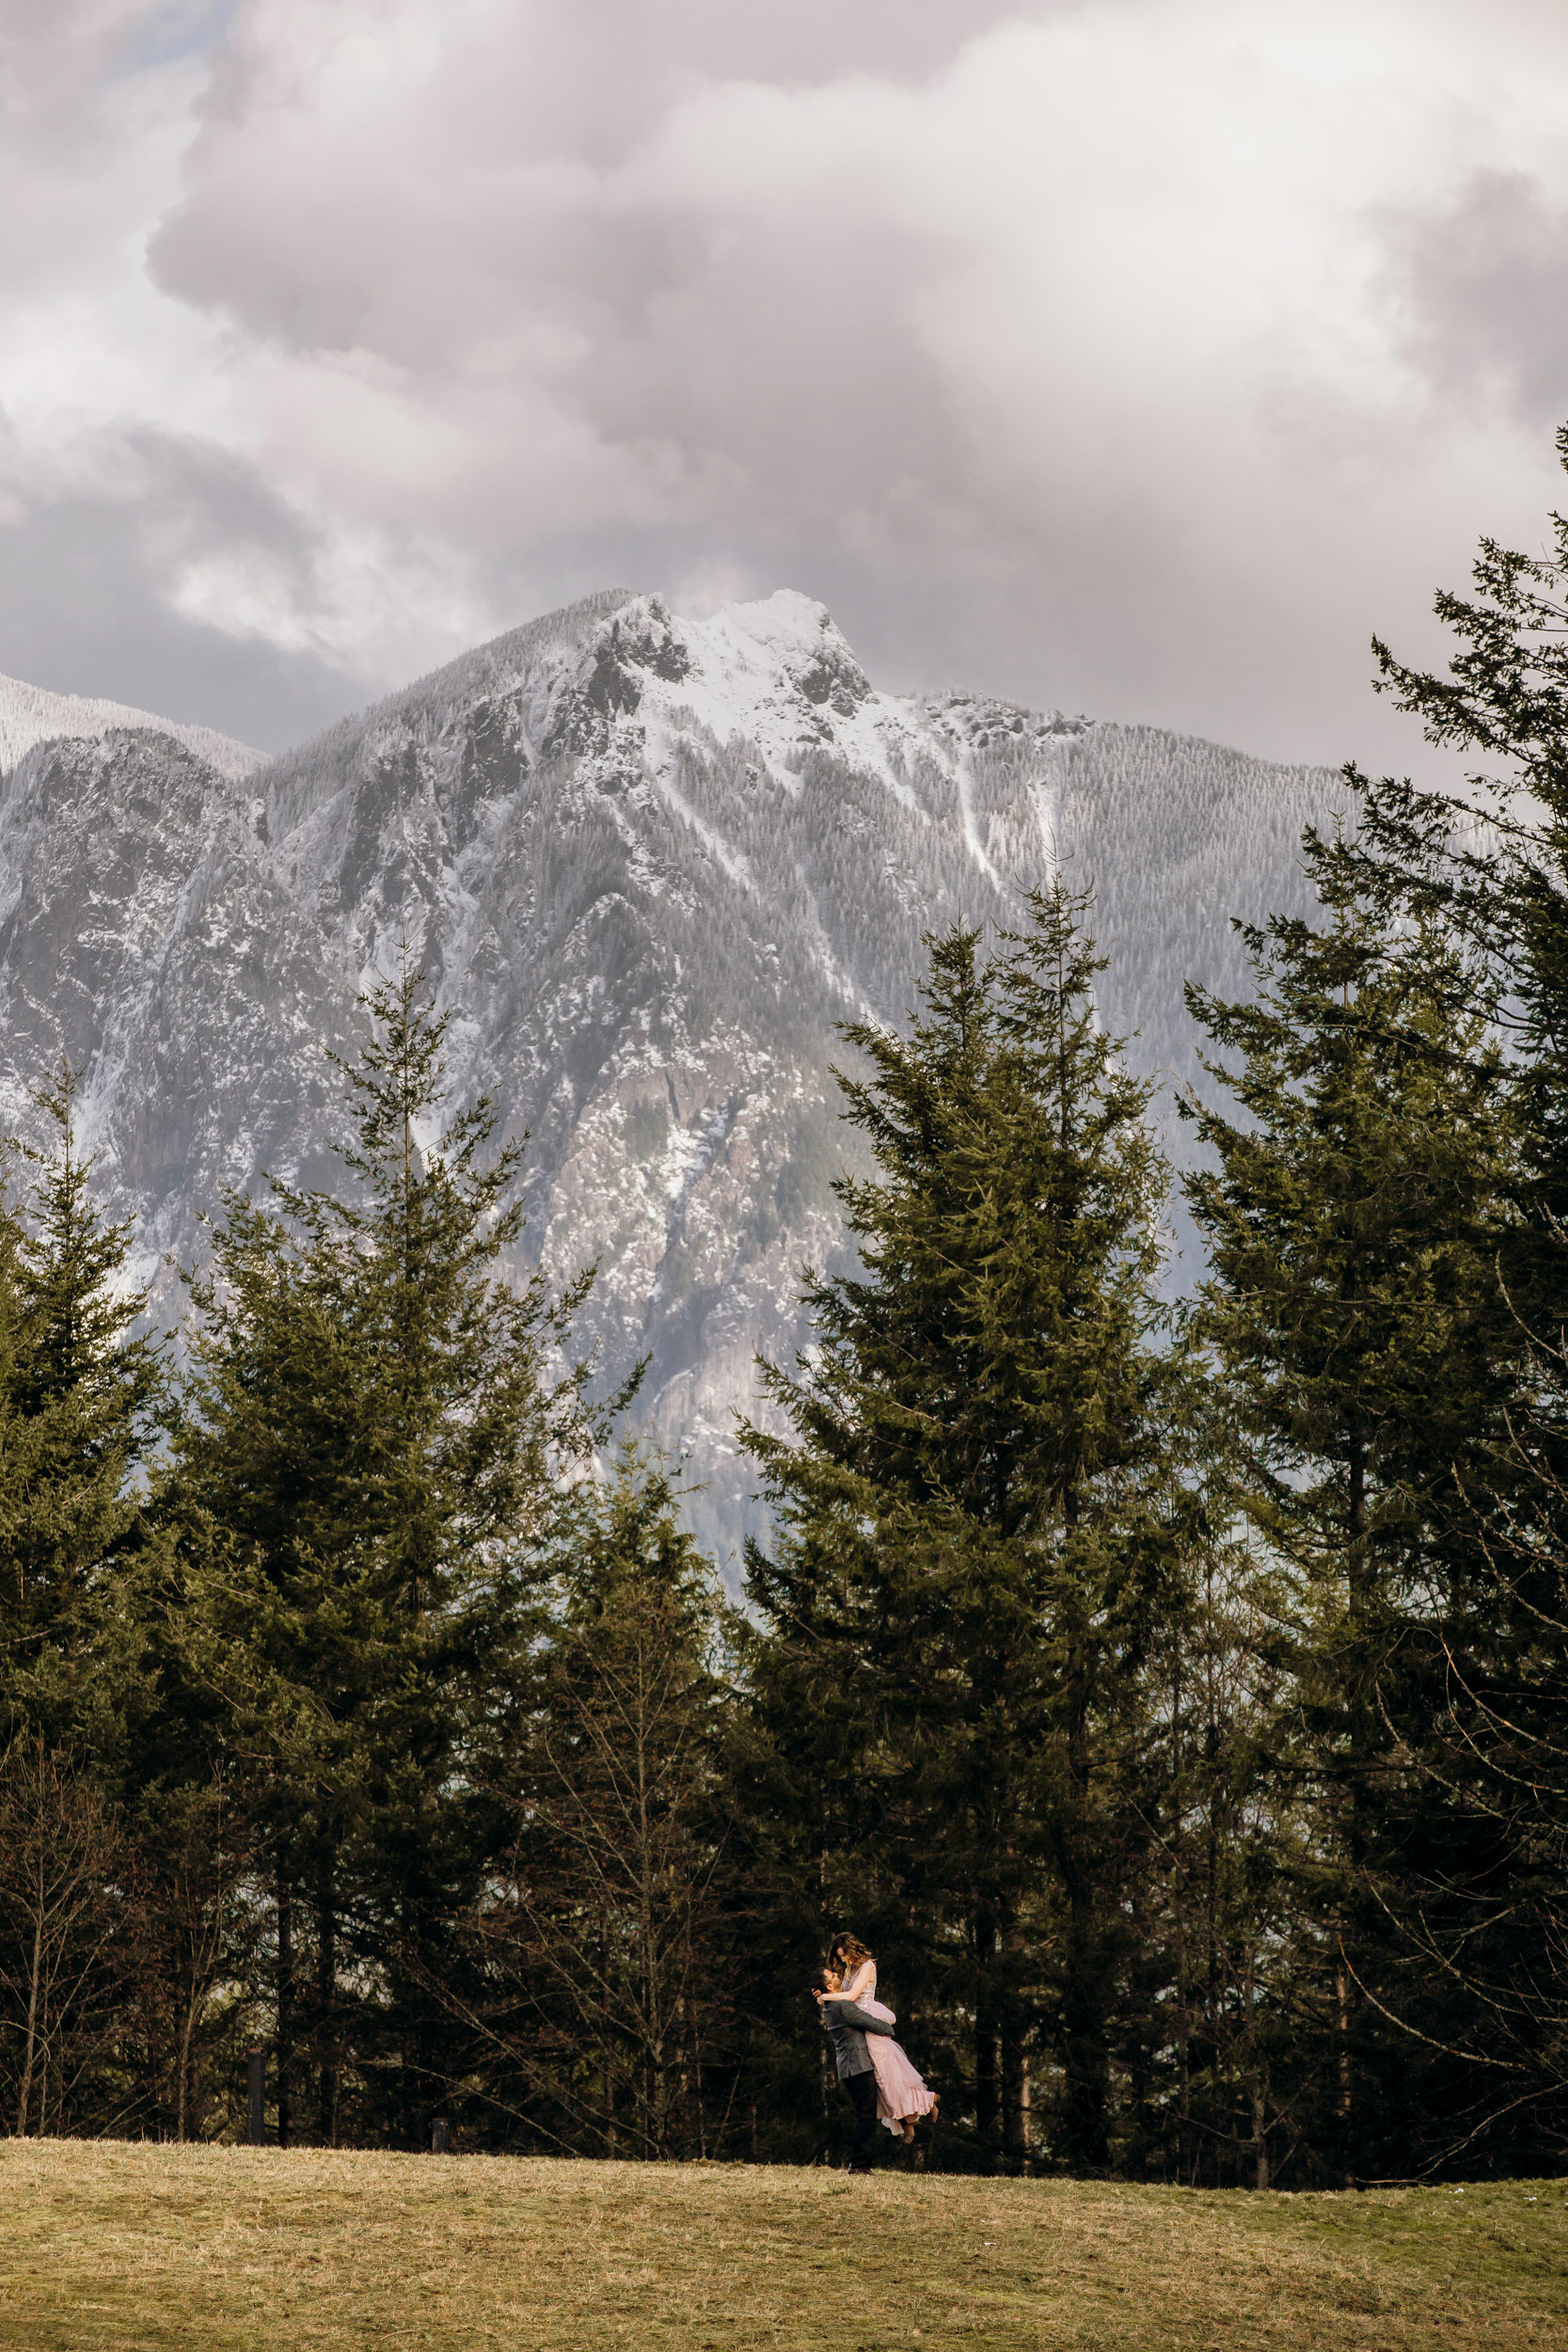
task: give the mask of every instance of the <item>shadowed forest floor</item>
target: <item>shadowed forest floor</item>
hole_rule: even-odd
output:
[[[10,2141],[0,2143],[0,2345],[38,2352],[230,2352],[240,2347],[520,2347],[522,2352],[590,2352],[625,2345],[685,2352],[763,2346],[782,2352],[879,2352],[918,2344],[925,2352],[1164,2352],[1307,2347],[1309,2352],[1522,2352],[1568,2344],[1568,2182],[1293,2197],[888,2173],[863,2183],[816,2170]]]

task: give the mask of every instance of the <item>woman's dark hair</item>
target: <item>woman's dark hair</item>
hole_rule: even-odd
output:
[[[843,1960],[851,1969],[875,1957],[860,1939],[850,1932],[844,1931],[835,1936],[831,1947],[831,1956],[836,1960]]]

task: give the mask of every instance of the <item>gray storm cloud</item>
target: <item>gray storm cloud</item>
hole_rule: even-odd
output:
[[[1568,408],[1568,352],[1558,294],[1568,262],[1568,22],[1540,6],[1415,0],[1089,0],[1056,8],[805,0],[788,11],[655,0],[238,0],[223,9],[121,8],[8,11],[0,54],[13,137],[0,162],[0,199],[35,231],[0,275],[0,507],[17,594],[0,596],[0,667],[59,687],[157,703],[269,744],[508,624],[610,579],[662,588],[689,606],[789,583],[821,596],[888,684],[968,682],[1035,700],[1193,728],[1283,756],[1419,755],[1365,684],[1370,629],[1426,649],[1432,587],[1458,578],[1481,529],[1534,536],[1555,488],[1549,428]]]

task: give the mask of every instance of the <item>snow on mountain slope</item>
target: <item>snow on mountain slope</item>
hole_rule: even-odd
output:
[[[171,722],[134,708],[101,700],[55,693],[0,675],[0,775],[9,771],[36,744],[52,739],[70,738],[98,740],[117,729],[145,730],[171,737],[230,780],[239,780],[264,763],[267,755],[206,727]]]
[[[846,1017],[904,1021],[924,962],[922,933],[956,921],[1007,921],[1055,856],[1098,889],[1099,929],[1113,956],[1103,1009],[1140,1068],[1182,1082],[1196,1070],[1180,992],[1188,976],[1235,992],[1245,978],[1227,917],[1305,904],[1294,842],[1337,799],[1336,782],[1162,734],[1062,718],[962,693],[900,698],[877,691],[822,607],[791,592],[685,623],[657,597],[610,591],[513,631],[237,781],[165,739],[112,731],[99,743],[38,744],[0,786],[0,1116],[25,1120],[24,1079],[61,1046],[87,1069],[88,1120],[117,1209],[138,1216],[148,1253],[192,1250],[223,1183],[252,1185],[262,1168],[320,1182],[334,1113],[320,1040],[341,1046],[352,1033],[354,990],[412,948],[453,1018],[450,1060],[454,1107],[492,1092],[513,1136],[527,1130],[528,1248],[560,1276],[593,1259],[601,1268],[588,1320],[608,1375],[649,1357],[639,1413],[706,1482],[692,1514],[707,1538],[729,1548],[752,1517],[734,1412],[755,1407],[754,1354],[788,1358],[800,1340],[799,1266],[839,1263],[845,1246],[831,1183],[847,1145],[830,1072]]]
[[[169,736],[137,728],[40,742],[0,782],[0,1131],[35,1136],[40,1131],[27,1090],[64,1056],[82,1075],[82,1135],[115,1213],[136,1219],[136,1271],[173,1308],[181,1293],[162,1253],[195,1249],[198,1212],[216,1207],[224,1184],[252,1184],[262,1167],[329,1177],[319,1120],[329,1074],[318,1041],[351,1038],[354,994],[281,885],[255,829],[252,796]]]

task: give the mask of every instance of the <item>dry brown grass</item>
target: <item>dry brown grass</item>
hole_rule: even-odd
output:
[[[1307,2347],[1310,2352],[1522,2352],[1568,2345],[1568,2183],[1297,2199],[884,2173],[865,2183],[821,2171],[17,2142],[0,2143],[0,2344],[41,2352],[230,2352],[230,2347],[516,2347],[522,2352],[776,2347],[778,2352],[876,2352],[920,2344],[924,2352],[1164,2352]]]

